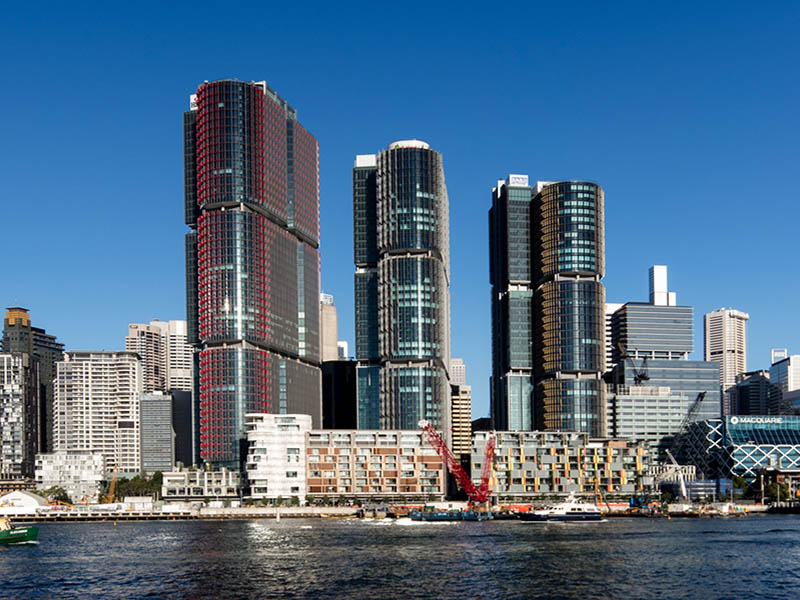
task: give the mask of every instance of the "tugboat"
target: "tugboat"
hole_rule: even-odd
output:
[[[38,537],[38,532],[39,528],[37,526],[19,527],[13,527],[8,519],[4,519],[0,518],[0,544],[5,545],[36,541]]]
[[[566,500],[547,508],[526,513],[519,513],[520,520],[531,522],[577,522],[602,521],[602,514],[595,504],[578,501],[572,493]]]

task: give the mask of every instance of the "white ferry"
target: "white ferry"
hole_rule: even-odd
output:
[[[545,522],[549,521],[562,522],[576,522],[598,521],[602,520],[602,514],[595,504],[579,501],[572,494],[564,501],[556,504],[547,508],[526,513],[520,513],[519,517],[522,521]]]

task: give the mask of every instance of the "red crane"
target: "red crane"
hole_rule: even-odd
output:
[[[471,478],[461,466],[459,461],[438,433],[428,421],[423,420],[418,423],[423,432],[424,436],[437,452],[460,487],[467,495],[470,500],[475,503],[485,503],[489,497],[489,477],[493,460],[496,440],[493,433],[488,438],[479,487],[475,486]]]

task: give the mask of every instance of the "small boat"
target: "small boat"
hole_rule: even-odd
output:
[[[570,495],[566,500],[549,507],[539,510],[519,514],[519,519],[523,521],[536,522],[577,522],[598,521],[602,521],[602,514],[595,504],[580,501],[575,498],[574,495]]]
[[[13,527],[8,519],[0,519],[0,544],[4,545],[28,542],[35,542],[38,537],[38,532],[39,528],[37,526],[17,527]]]
[[[483,521],[488,520],[493,518],[492,514],[488,512],[483,511],[471,510],[466,510],[462,512],[462,517],[464,521]]]

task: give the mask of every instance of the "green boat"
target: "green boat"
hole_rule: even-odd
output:
[[[7,519],[0,519],[0,545],[14,544],[37,541],[39,526],[13,527]]]

